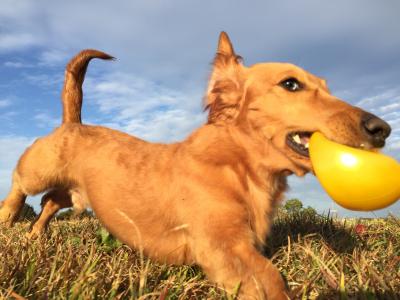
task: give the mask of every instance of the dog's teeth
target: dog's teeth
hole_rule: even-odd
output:
[[[308,150],[309,146],[309,144],[308,141],[305,145],[305,149],[306,147]]]
[[[365,144],[360,144],[360,148],[364,148],[365,146]]]
[[[293,136],[293,139],[296,143],[301,144],[301,140],[299,135],[297,134]]]

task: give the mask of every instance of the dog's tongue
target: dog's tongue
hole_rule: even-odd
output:
[[[308,135],[304,134],[300,134],[300,139],[302,144],[305,145],[309,143],[310,137]]]

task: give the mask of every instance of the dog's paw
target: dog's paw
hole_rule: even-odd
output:
[[[0,210],[0,225],[6,225],[7,227],[11,227],[13,223],[11,211],[5,207],[1,207]]]
[[[36,223],[34,224],[33,224],[30,230],[25,235],[25,237],[31,240],[39,239],[40,238],[44,235],[45,231],[45,227],[41,226],[37,223]]]
[[[39,232],[36,230],[31,230],[31,231],[26,233],[25,236],[26,238],[30,240],[34,240],[40,237],[42,233],[43,232]]]

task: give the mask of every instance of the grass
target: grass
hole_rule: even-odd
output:
[[[145,258],[139,253],[121,244],[106,232],[93,217],[80,220],[64,221],[53,221],[49,230],[43,238],[35,241],[28,241],[24,236],[29,224],[24,221],[9,229],[3,228],[0,231],[0,298],[11,299],[200,299],[230,299],[221,289],[209,282],[199,268],[191,266],[178,267],[159,264]],[[305,213],[279,214],[275,221],[265,254],[278,266],[291,289],[295,299],[400,299],[400,221],[393,217],[386,219],[360,221],[362,226],[355,227],[357,221],[346,221]]]

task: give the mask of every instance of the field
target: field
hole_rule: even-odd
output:
[[[30,223],[24,222],[17,223],[12,229],[0,228],[0,298],[11,299],[205,299],[230,299],[223,291],[209,282],[199,268],[194,266],[171,266],[154,263],[141,255],[118,242],[102,228],[95,218],[87,217],[80,220],[62,221],[53,221],[47,234],[43,237],[34,241],[27,240],[24,236]],[[295,299],[400,299],[400,220],[394,217],[374,220],[343,220],[302,212],[303,213],[280,214],[275,221],[272,232],[265,255],[271,258],[286,279]]]

